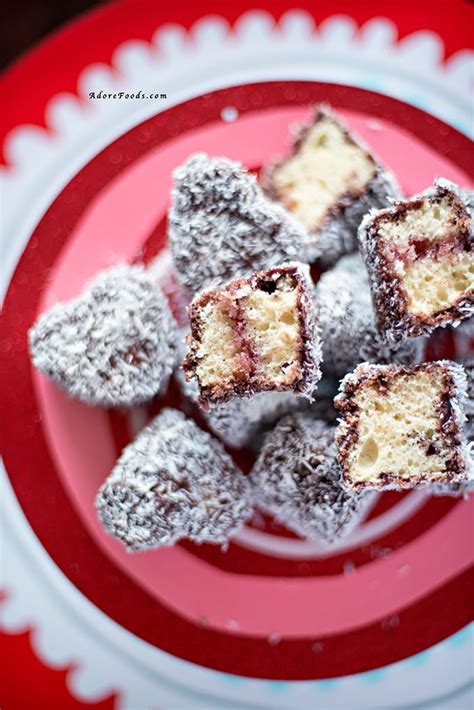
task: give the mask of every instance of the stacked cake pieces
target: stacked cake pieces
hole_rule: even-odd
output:
[[[436,495],[466,495],[474,483],[468,440],[472,440],[472,351],[467,346],[466,369],[452,361],[423,362],[424,336],[439,326],[459,326],[457,333],[472,333],[473,312],[472,195],[443,180],[411,200],[401,200],[396,183],[374,155],[325,107],[318,107],[312,122],[299,130],[291,154],[263,169],[262,185],[238,162],[196,153],[175,171],[169,218],[169,242],[178,278],[188,299],[189,330],[185,342],[152,272],[141,266],[119,266],[100,273],[75,300],[59,304],[40,317],[29,333],[33,364],[68,392],[89,405],[121,407],[147,402],[164,391],[186,348],[182,369],[174,373],[183,393],[218,440],[176,409],[165,409],[126,447],[97,495],[97,511],[105,529],[132,551],[172,545],[183,539],[224,545],[250,516],[254,502],[295,532],[333,545],[366,515],[376,490],[429,486]],[[257,459],[249,477],[243,475],[223,446],[257,448]],[[315,287],[307,263],[315,261],[325,270]]]

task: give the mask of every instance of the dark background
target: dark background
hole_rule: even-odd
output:
[[[0,67],[3,69],[46,35],[58,28],[68,21],[85,12],[89,9],[104,4],[104,0],[1,0],[0,5]]]

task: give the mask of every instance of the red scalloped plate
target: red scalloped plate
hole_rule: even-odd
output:
[[[167,271],[166,218],[172,169],[194,150],[229,155],[256,169],[287,147],[288,124],[308,117],[311,103],[329,101],[397,175],[408,194],[423,188],[439,175],[467,185],[471,147],[467,138],[433,117],[393,99],[356,88],[312,82],[274,82],[232,87],[187,101],[136,126],[99,153],[60,192],[35,229],[14,274],[5,302],[4,325],[9,332],[9,376],[3,391],[7,408],[5,462],[13,487],[33,529],[59,568],[91,601],[118,623],[160,649],[207,667],[247,676],[283,679],[309,679],[335,677],[375,669],[421,651],[460,629],[469,621],[468,568],[472,552],[468,534],[472,503],[444,498],[431,498],[420,492],[384,494],[358,530],[334,551],[298,538],[258,514],[225,551],[212,546],[184,544],[168,549],[130,555],[97,524],[93,503],[96,490],[110,470],[121,448],[163,403],[185,407],[175,388],[163,400],[128,413],[91,409],[71,399],[31,368],[26,341],[27,330],[39,313],[55,301],[75,296],[87,279],[100,268],[120,260],[153,259],[162,266],[164,284],[172,296],[173,286]],[[438,351],[451,356],[454,345],[445,334],[437,342]],[[229,122],[222,119],[223,108],[235,107],[237,120]],[[248,453],[238,455],[239,464],[249,466]]]

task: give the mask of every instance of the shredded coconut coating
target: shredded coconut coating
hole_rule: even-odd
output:
[[[470,465],[468,471],[468,479],[459,483],[437,484],[431,486],[432,495],[443,496],[462,497],[467,498],[470,492],[474,491],[474,388],[474,357],[470,356],[462,363],[467,380],[467,395],[465,403],[465,410],[466,420],[464,425],[464,429],[468,444],[468,453],[470,457]]]
[[[151,276],[140,266],[122,265],[99,273],[86,287],[82,295],[72,301],[57,304],[39,318],[28,334],[33,362],[37,369],[66,390],[72,396],[92,405],[123,406],[141,403],[153,398],[166,383],[179,358],[179,341],[176,325],[164,296]]]
[[[449,405],[449,414],[445,419],[440,416],[440,426],[443,434],[452,440],[452,455],[451,464],[454,468],[445,472],[447,486],[454,491],[460,486],[464,486],[469,479],[474,477],[471,448],[467,440],[464,427],[466,420],[468,381],[462,364],[447,360],[440,360],[412,366],[372,364],[365,362],[358,365],[353,372],[347,374],[341,381],[338,395],[333,401],[340,415],[335,435],[338,451],[338,460],[345,468],[351,441],[358,439],[358,423],[357,408],[353,403],[352,398],[360,385],[375,380],[380,374],[388,382],[394,381],[399,374],[407,374],[421,367],[443,368],[449,376],[448,388],[443,397]],[[414,471],[417,483],[405,478],[391,478],[383,483],[371,484],[367,483],[367,487],[377,488],[385,490],[398,490],[429,484],[430,489],[443,484],[431,484],[426,480],[421,480]],[[351,481],[344,477],[346,487],[352,486]]]
[[[108,532],[122,542],[130,552],[172,545],[183,538],[199,543],[224,544],[251,514],[249,481],[237,468],[220,443],[177,410],[165,409],[124,449],[115,466],[98,493],[96,503],[99,518]]]
[[[291,259],[306,261],[307,234],[305,229],[283,208],[266,197],[258,185],[255,176],[247,172],[241,164],[225,158],[212,158],[200,152],[192,156],[174,172],[175,185],[172,194],[172,202],[168,217],[169,225],[168,237],[175,265],[181,282],[193,295],[205,288],[223,283],[235,277],[245,276],[257,270],[276,265]]]
[[[306,401],[290,392],[262,392],[250,398],[236,398],[207,410],[200,409],[201,413],[212,432],[216,435],[228,446],[238,448],[249,446],[261,432],[263,428],[274,423],[284,415],[297,409],[307,406]],[[199,405],[199,389],[196,380],[186,381],[183,371],[179,370],[176,373],[176,378],[184,395],[190,399],[194,404]]]
[[[250,475],[255,491],[255,502],[264,510],[274,515],[286,526],[304,537],[321,538],[328,543],[333,543],[350,532],[361,519],[373,497],[370,493],[349,492],[342,486],[340,466],[337,461],[337,453],[334,437],[334,428],[304,413],[295,413],[287,416],[280,421],[272,432],[266,435],[261,453]]]
[[[419,361],[422,353],[422,338],[410,339],[392,346],[377,332],[373,310],[367,272],[359,254],[353,254],[342,258],[334,268],[322,274],[314,292],[317,319],[320,325],[323,348],[323,356],[322,369],[324,374],[336,377],[342,377],[361,362],[384,363],[394,362],[402,364],[411,364]]]
[[[375,164],[375,173],[362,193],[355,196],[348,193],[339,199],[318,229],[309,233],[307,253],[309,262],[313,263],[317,261],[326,268],[335,264],[341,256],[357,251],[357,230],[364,215],[371,209],[377,209],[390,205],[390,199],[400,199],[402,195],[400,187],[393,173],[386,169],[363,141],[348,129],[342,120],[334,114],[330,106],[323,103],[315,107],[314,119],[310,124],[294,126],[291,131],[294,137],[292,153],[296,153],[306,134],[319,118],[327,118],[338,123],[351,141],[372,158]],[[275,199],[279,199],[272,182],[272,172],[285,162],[284,158],[275,161],[265,168],[262,175],[262,183],[266,192]]]
[[[471,244],[474,240],[474,193],[468,190],[464,190],[455,184],[440,177],[430,187],[407,200],[391,200],[393,206],[380,210],[373,209],[365,215],[360,224],[358,232],[359,247],[369,273],[369,279],[378,331],[390,342],[398,343],[412,337],[429,334],[438,327],[455,326],[474,315],[474,302],[472,296],[468,294],[451,308],[445,309],[440,313],[422,321],[416,315],[407,313],[404,302],[403,288],[394,277],[392,264],[387,263],[386,257],[378,252],[378,244],[376,236],[376,222],[383,216],[398,216],[401,207],[416,201],[437,197],[443,193],[450,192],[460,199],[471,215],[470,226]]]

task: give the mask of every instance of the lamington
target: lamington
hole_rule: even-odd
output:
[[[264,391],[290,391],[310,398],[320,375],[321,348],[312,303],[312,285],[307,268],[298,263],[291,263],[253,273],[250,277],[237,279],[224,286],[204,291],[193,300],[189,309],[191,332],[188,337],[187,352],[183,365],[187,378],[196,378],[200,390],[199,401],[202,407],[221,404],[235,397],[249,397]]]
[[[33,362],[37,369],[63,388],[72,396],[88,404],[116,407],[142,403],[153,398],[165,385],[180,357],[179,340],[176,325],[165,297],[150,274],[141,266],[121,265],[101,272],[86,286],[79,298],[63,303],[58,303],[40,317],[29,332],[29,343]]]
[[[265,195],[257,183],[256,176],[248,172],[240,163],[221,157],[213,158],[201,153],[191,155],[184,164],[175,170],[171,205],[168,216],[168,236],[174,262],[181,283],[193,295],[205,288],[224,283],[236,277],[250,275],[253,271],[280,264],[289,260],[306,261],[307,237],[306,231],[292,215]]]
[[[335,428],[304,413],[294,413],[283,418],[265,438],[262,450],[250,475],[254,490],[255,502],[264,511],[273,515],[288,528],[304,537],[319,539],[330,544],[349,534],[364,515],[373,498],[373,493],[364,491],[348,491],[342,484],[342,471],[337,459],[337,451],[334,438]]]
[[[473,223],[465,192],[449,181],[438,178],[430,188],[408,200],[395,202],[391,208],[370,212],[360,224],[359,241],[370,276],[371,289],[378,329],[385,338],[393,342],[432,332],[435,328],[468,319],[474,312],[474,280]]]
[[[177,410],[165,409],[124,449],[111,473],[99,491],[95,502],[99,518],[106,530],[124,544],[129,552],[169,546],[185,538],[198,543],[224,544],[251,514],[250,487],[248,480],[238,469],[221,444]]]
[[[397,489],[429,484],[456,484],[464,481],[470,476],[470,457],[463,430],[467,383],[462,365],[449,361],[435,361],[409,366],[361,364],[341,381],[340,393],[334,400],[341,417],[336,433],[336,438],[344,483],[348,489]]]
[[[359,254],[353,254],[344,257],[330,270],[323,273],[315,287],[314,296],[317,318],[320,327],[323,352],[322,370],[324,374],[339,378],[352,371],[359,362],[412,364],[420,360],[423,348],[422,338],[410,339],[396,345],[390,344],[378,333],[375,322],[366,268]]]
[[[353,252],[357,249],[357,229],[364,214],[371,208],[379,208],[389,204],[388,197],[401,197],[400,191],[392,174],[387,171],[369,149],[354,136],[328,106],[319,105],[310,124],[299,128],[290,155],[272,164],[263,171],[262,183],[267,193],[296,217],[309,233],[308,257],[310,261],[319,260],[323,266],[333,265],[341,255]]]

